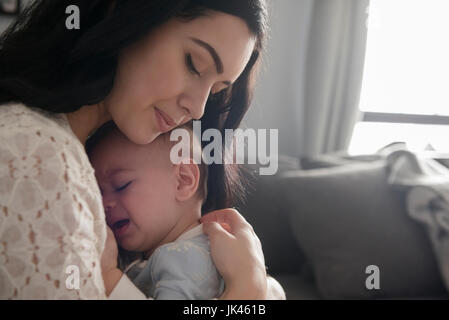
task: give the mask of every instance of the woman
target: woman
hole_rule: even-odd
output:
[[[1,145],[0,156],[0,191],[2,256],[0,262],[0,298],[105,298],[105,292],[100,269],[100,260],[106,237],[106,230],[100,192],[83,147],[88,137],[105,122],[112,120],[131,141],[140,144],[150,143],[160,134],[192,119],[202,119],[202,129],[215,128],[222,131],[238,127],[250,103],[251,82],[266,32],[266,12],[264,0],[137,0],[129,1],[83,0],[73,1],[48,0],[34,2],[0,40],[0,132]],[[271,277],[267,281],[260,244],[251,227],[236,211],[227,209],[204,216],[205,231],[210,237],[213,258],[226,283],[227,290],[222,298],[240,299],[258,299],[268,297],[283,297],[283,290]],[[209,169],[210,186],[204,211],[227,208],[239,182],[231,166],[213,165]],[[76,4],[80,11],[80,30],[66,29],[66,7]],[[231,235],[214,221],[225,223],[233,229]]]

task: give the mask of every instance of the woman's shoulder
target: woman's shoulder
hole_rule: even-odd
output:
[[[30,129],[34,127],[49,128],[47,129],[58,131],[67,131],[67,127],[64,126],[64,115],[48,112],[27,106],[21,103],[7,103],[9,104],[0,105],[0,128],[6,128],[9,130],[13,130],[16,128],[24,133],[25,133]]]
[[[4,199],[9,199],[9,205],[15,208],[16,212],[30,212],[44,207],[48,210],[56,212],[65,211],[68,219],[72,219],[72,213],[78,216],[83,212],[87,214],[87,219],[94,220],[95,235],[101,240],[97,243],[98,252],[102,252],[106,233],[100,191],[96,182],[93,169],[85,152],[84,147],[72,131],[65,115],[45,113],[19,104],[0,105],[0,182],[0,202]]]
[[[27,105],[16,103],[5,104],[0,106],[0,144],[3,149],[7,149],[13,154],[34,154],[42,156],[56,155],[65,162],[70,162],[72,167],[75,166],[82,170],[93,171],[83,146],[72,131],[65,115],[47,112],[26,106]]]

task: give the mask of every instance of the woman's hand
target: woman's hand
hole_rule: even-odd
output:
[[[263,253],[260,241],[250,224],[234,209],[224,209],[211,212],[200,218],[203,225],[203,232],[209,236],[212,258],[226,285],[225,291],[221,298],[224,299],[237,299],[254,300],[267,298],[267,277]]]
[[[105,246],[103,253],[101,257],[101,265],[102,273],[104,273],[116,268],[117,268],[118,248],[114,235],[111,229],[107,225],[107,236]]]
[[[113,233],[111,229],[107,225],[107,237],[105,247],[101,259],[101,267],[103,279],[105,286],[106,295],[108,296],[112,290],[116,285],[122,276],[122,272],[118,269],[117,265],[118,251],[118,247]]]

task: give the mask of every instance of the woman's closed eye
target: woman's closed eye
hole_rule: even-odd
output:
[[[121,186],[116,188],[115,191],[119,192],[124,190],[133,182],[131,181],[128,182],[122,185]]]
[[[189,71],[190,72],[195,75],[200,76],[201,76],[200,72],[197,70],[193,62],[192,55],[189,53],[188,52],[185,56],[185,62],[187,67]]]

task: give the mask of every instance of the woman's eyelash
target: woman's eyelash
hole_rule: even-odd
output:
[[[122,191],[128,187],[132,182],[131,180],[130,182],[126,183],[126,184],[120,187],[116,188],[116,191]]]
[[[188,53],[187,55],[186,53],[185,59],[187,67],[191,73],[195,74],[196,75],[201,76],[201,75],[195,67],[193,63],[192,57],[190,53]]]

